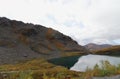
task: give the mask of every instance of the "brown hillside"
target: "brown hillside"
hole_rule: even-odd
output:
[[[106,44],[102,44],[100,45],[92,43],[88,43],[90,44],[85,45],[86,49],[90,50],[91,51],[100,50],[106,48],[112,47],[112,45]]]
[[[41,57],[46,58],[51,58],[60,57],[64,55],[70,55],[85,54],[89,52],[82,46],[78,45],[78,43],[77,42],[73,40],[69,37],[57,31],[52,29],[53,28],[47,28],[41,25],[36,25],[29,23],[24,23],[20,21],[12,20],[10,20],[4,17],[1,17],[0,20],[0,64],[11,63],[19,61],[26,59],[41,58]]]
[[[108,48],[100,49],[102,50],[93,51],[93,53],[97,54],[110,55],[120,56],[120,45],[115,45],[117,46],[113,46]]]

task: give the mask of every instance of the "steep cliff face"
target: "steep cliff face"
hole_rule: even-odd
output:
[[[61,57],[63,53],[72,53],[76,52],[80,54],[85,54],[89,52],[82,46],[78,45],[78,43],[77,42],[73,40],[69,37],[57,31],[52,29],[53,28],[47,28],[41,25],[36,25],[29,23],[24,23],[20,21],[12,20],[10,20],[4,17],[1,17],[0,20],[0,64],[7,63],[11,63],[16,62],[20,60],[35,58],[44,57],[44,58],[48,58]]]

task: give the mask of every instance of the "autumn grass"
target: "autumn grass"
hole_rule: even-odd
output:
[[[70,71],[70,70],[66,68],[61,66],[57,66],[47,62],[46,60],[42,59],[37,59],[29,61],[26,62],[13,65],[4,65],[0,66],[0,72],[3,73],[7,74],[7,77],[10,77],[7,79],[66,79],[67,77],[74,78],[79,77],[79,73],[80,75],[81,73],[73,71]]]
[[[95,77],[93,76],[100,77],[109,76],[116,75],[120,74],[120,65],[116,66],[111,64],[107,61],[103,61],[101,62],[102,66],[100,68],[100,66],[96,64],[93,69],[89,69],[89,67],[84,74],[85,77]]]
[[[79,56],[84,54],[81,52],[61,52],[63,58],[64,57],[75,56]]]
[[[3,78],[0,78],[1,79],[89,79],[94,76],[107,76],[116,75],[120,74],[120,65],[116,66],[112,65],[107,61],[103,61],[101,62],[102,66],[101,67],[96,64],[93,69],[87,68],[86,72],[80,72],[70,71],[70,70],[66,68],[61,66],[57,66],[46,61],[47,60],[41,59],[36,59],[34,60],[33,60],[17,64],[13,65],[4,65],[0,66],[0,72],[1,70],[0,76],[3,76]],[[4,74],[6,74],[5,78],[4,75]]]
[[[94,54],[107,55],[116,56],[120,56],[120,52],[119,54],[120,49],[120,45],[116,45],[118,46],[114,46],[107,48],[105,48],[100,50],[90,51]]]

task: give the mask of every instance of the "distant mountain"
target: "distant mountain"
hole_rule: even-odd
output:
[[[110,55],[114,56],[112,55],[116,56],[120,56],[120,45],[115,45],[117,46],[111,46],[113,47],[106,48],[99,50],[93,51],[94,54],[99,54],[106,55]]]
[[[10,63],[14,63],[22,60],[26,60],[36,58],[52,58],[66,56],[74,55],[87,54],[88,52],[85,48],[85,47],[78,45],[78,43],[72,39],[70,37],[63,34],[57,31],[52,29],[53,28],[47,28],[41,25],[36,25],[29,23],[24,23],[20,21],[12,20],[8,19],[4,17],[1,17],[0,20],[0,64]]]
[[[86,45],[85,44],[86,49],[91,50],[89,51],[99,50],[105,48],[111,47],[112,45],[107,44],[97,45],[99,44],[90,43]]]

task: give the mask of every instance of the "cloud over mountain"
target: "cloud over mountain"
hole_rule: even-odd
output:
[[[97,43],[101,43],[120,44],[120,40],[119,42],[120,36],[120,21],[119,23],[120,19],[120,0],[22,0],[18,1],[14,0],[10,1],[6,0],[0,0],[0,16],[6,16],[12,19],[16,19],[25,21],[26,22],[31,22],[44,25],[50,27],[51,27],[62,32],[67,35],[71,36],[72,38],[76,40],[81,44],[86,44],[90,42]]]

